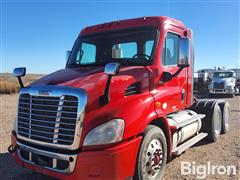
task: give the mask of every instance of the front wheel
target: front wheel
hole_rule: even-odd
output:
[[[134,178],[136,180],[160,180],[163,175],[164,170],[166,166],[167,156],[167,145],[165,136],[162,130],[159,128],[155,126],[151,125],[148,125],[144,133],[143,138],[139,152],[136,166],[136,170]]]

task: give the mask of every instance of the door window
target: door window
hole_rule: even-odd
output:
[[[162,58],[162,64],[166,66],[177,65],[178,59],[179,44],[178,46],[179,38],[179,36],[175,34],[171,33],[167,33],[167,38],[166,36],[165,42],[163,47]]]

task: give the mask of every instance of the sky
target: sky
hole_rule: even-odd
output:
[[[195,70],[202,68],[224,67],[229,68],[240,68],[240,5],[240,1],[236,0],[214,0],[210,1],[204,0],[175,0],[171,1],[143,0],[139,1],[135,0],[98,1],[76,0],[41,0],[1,0],[1,55],[0,72],[12,72],[13,68],[25,66],[28,73],[42,73],[46,74],[65,67],[66,59],[66,51],[70,50],[81,29],[87,26],[117,20],[148,16],[168,16],[183,21],[186,26],[194,30],[195,44]]]

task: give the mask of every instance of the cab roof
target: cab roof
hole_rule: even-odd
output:
[[[163,16],[152,16],[148,17],[143,17],[131,19],[114,21],[100,24],[92,26],[89,26],[83,29],[80,33],[80,35],[86,35],[99,32],[112,31],[110,30],[124,29],[129,28],[140,27],[149,26],[158,27],[162,24],[166,23],[167,24],[171,24],[180,28],[185,29],[186,29],[186,26],[180,21],[169,17]]]

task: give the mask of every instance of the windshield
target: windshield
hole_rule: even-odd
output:
[[[69,59],[67,65],[67,67],[89,66],[104,65],[110,62],[118,62],[123,65],[147,65],[151,63],[154,52],[156,42],[157,34],[157,29],[136,29],[134,30],[127,30],[111,32],[86,36],[79,37],[76,41]]]
[[[231,72],[215,72],[214,74],[214,78],[226,78],[233,77],[233,73]]]

